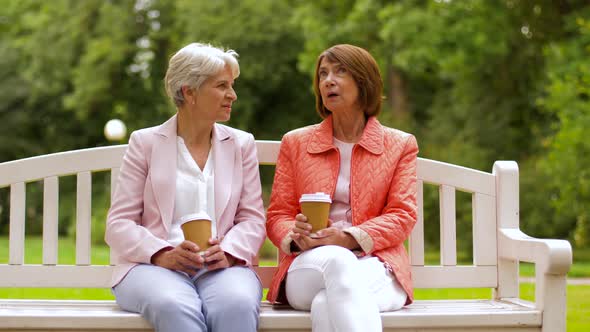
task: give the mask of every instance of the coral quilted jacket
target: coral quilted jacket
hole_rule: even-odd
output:
[[[350,198],[353,226],[361,229],[371,237],[373,244],[372,250],[366,254],[378,257],[397,278],[408,295],[407,305],[413,301],[413,291],[409,259],[403,243],[409,236],[415,224],[417,211],[416,194],[416,170],[418,147],[414,136],[395,129],[382,126],[375,117],[369,117],[360,141],[354,146],[351,161]],[[281,248],[281,243],[293,226],[295,214],[300,213],[299,197],[304,193],[325,192],[333,196],[339,171],[340,157],[338,149],[333,145],[333,131],[332,118],[328,117],[322,123],[291,131],[283,137],[276,168],[270,203],[267,213],[267,232],[270,239],[277,247]],[[274,276],[267,297],[270,302],[286,302],[281,285],[296,254],[289,254],[281,251],[279,266]]]

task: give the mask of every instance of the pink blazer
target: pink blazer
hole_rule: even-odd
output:
[[[174,207],[177,160],[177,119],[176,115],[161,125],[132,132],[121,166],[116,189],[108,215],[105,240],[111,249],[116,265],[112,278],[112,286],[116,286],[135,265],[142,263],[149,264],[152,255],[161,249],[170,245],[167,241],[172,221]],[[265,238],[265,221],[257,156],[254,138],[251,134],[216,123],[213,128],[212,147],[214,154],[214,167],[215,210],[218,234],[224,236],[221,246],[224,251],[242,260],[250,266]]]

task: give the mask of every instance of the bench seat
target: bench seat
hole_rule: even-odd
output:
[[[448,331],[449,329],[471,331],[494,331],[529,328],[523,331],[540,331],[542,320],[541,312],[535,309],[533,304],[522,300],[508,301],[486,300],[419,300],[399,311],[382,313],[384,331]],[[118,331],[153,331],[148,323],[137,314],[121,310],[114,301],[46,300],[0,300],[0,330],[53,331]],[[267,302],[263,302],[261,310],[260,331],[310,331],[311,323],[309,312],[294,311],[287,306],[273,306]]]

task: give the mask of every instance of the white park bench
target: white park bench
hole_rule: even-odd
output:
[[[409,248],[414,286],[418,288],[492,288],[491,298],[478,300],[419,300],[398,311],[381,314],[385,331],[566,331],[566,275],[573,259],[569,242],[562,240],[542,240],[529,237],[519,230],[519,179],[517,163],[510,161],[499,161],[494,164],[492,174],[454,165],[420,158],[418,162],[418,221],[409,241]],[[59,153],[0,163],[0,188],[10,187],[9,262],[0,262],[0,287],[36,287],[109,288],[112,266],[91,264],[91,183],[92,172],[111,171],[111,194],[114,187],[126,146],[120,145]],[[82,300],[34,300],[0,299],[0,330],[59,331],[152,331],[150,325],[138,314],[122,311],[114,301]],[[76,216],[76,265],[60,265],[57,260],[59,176],[77,175]],[[42,265],[24,263],[26,183],[43,180],[43,242]],[[457,265],[456,191],[468,192],[472,198],[473,261],[471,265]],[[274,306],[263,302],[260,320],[260,331],[309,331],[311,327],[310,313],[291,310],[285,306]],[[535,263],[535,302],[529,302],[519,298],[519,261]],[[423,216],[423,189],[426,184],[439,186],[440,222],[425,223]],[[424,227],[440,227],[440,265],[425,265],[424,244]],[[257,141],[259,162],[263,165],[274,165],[281,142]],[[266,288],[276,267],[255,267]]]

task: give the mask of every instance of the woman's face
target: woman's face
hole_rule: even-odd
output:
[[[333,113],[338,113],[344,111],[357,110],[361,111],[358,102],[359,91],[356,83],[351,73],[341,64],[337,62],[329,62],[325,56],[320,63],[318,70],[319,88],[324,106]]]
[[[225,66],[222,71],[206,80],[196,92],[195,97],[195,103],[194,108],[199,115],[199,118],[210,120],[213,122],[222,121],[227,121],[230,119],[232,103],[238,98],[233,88],[234,81],[230,66]]]

